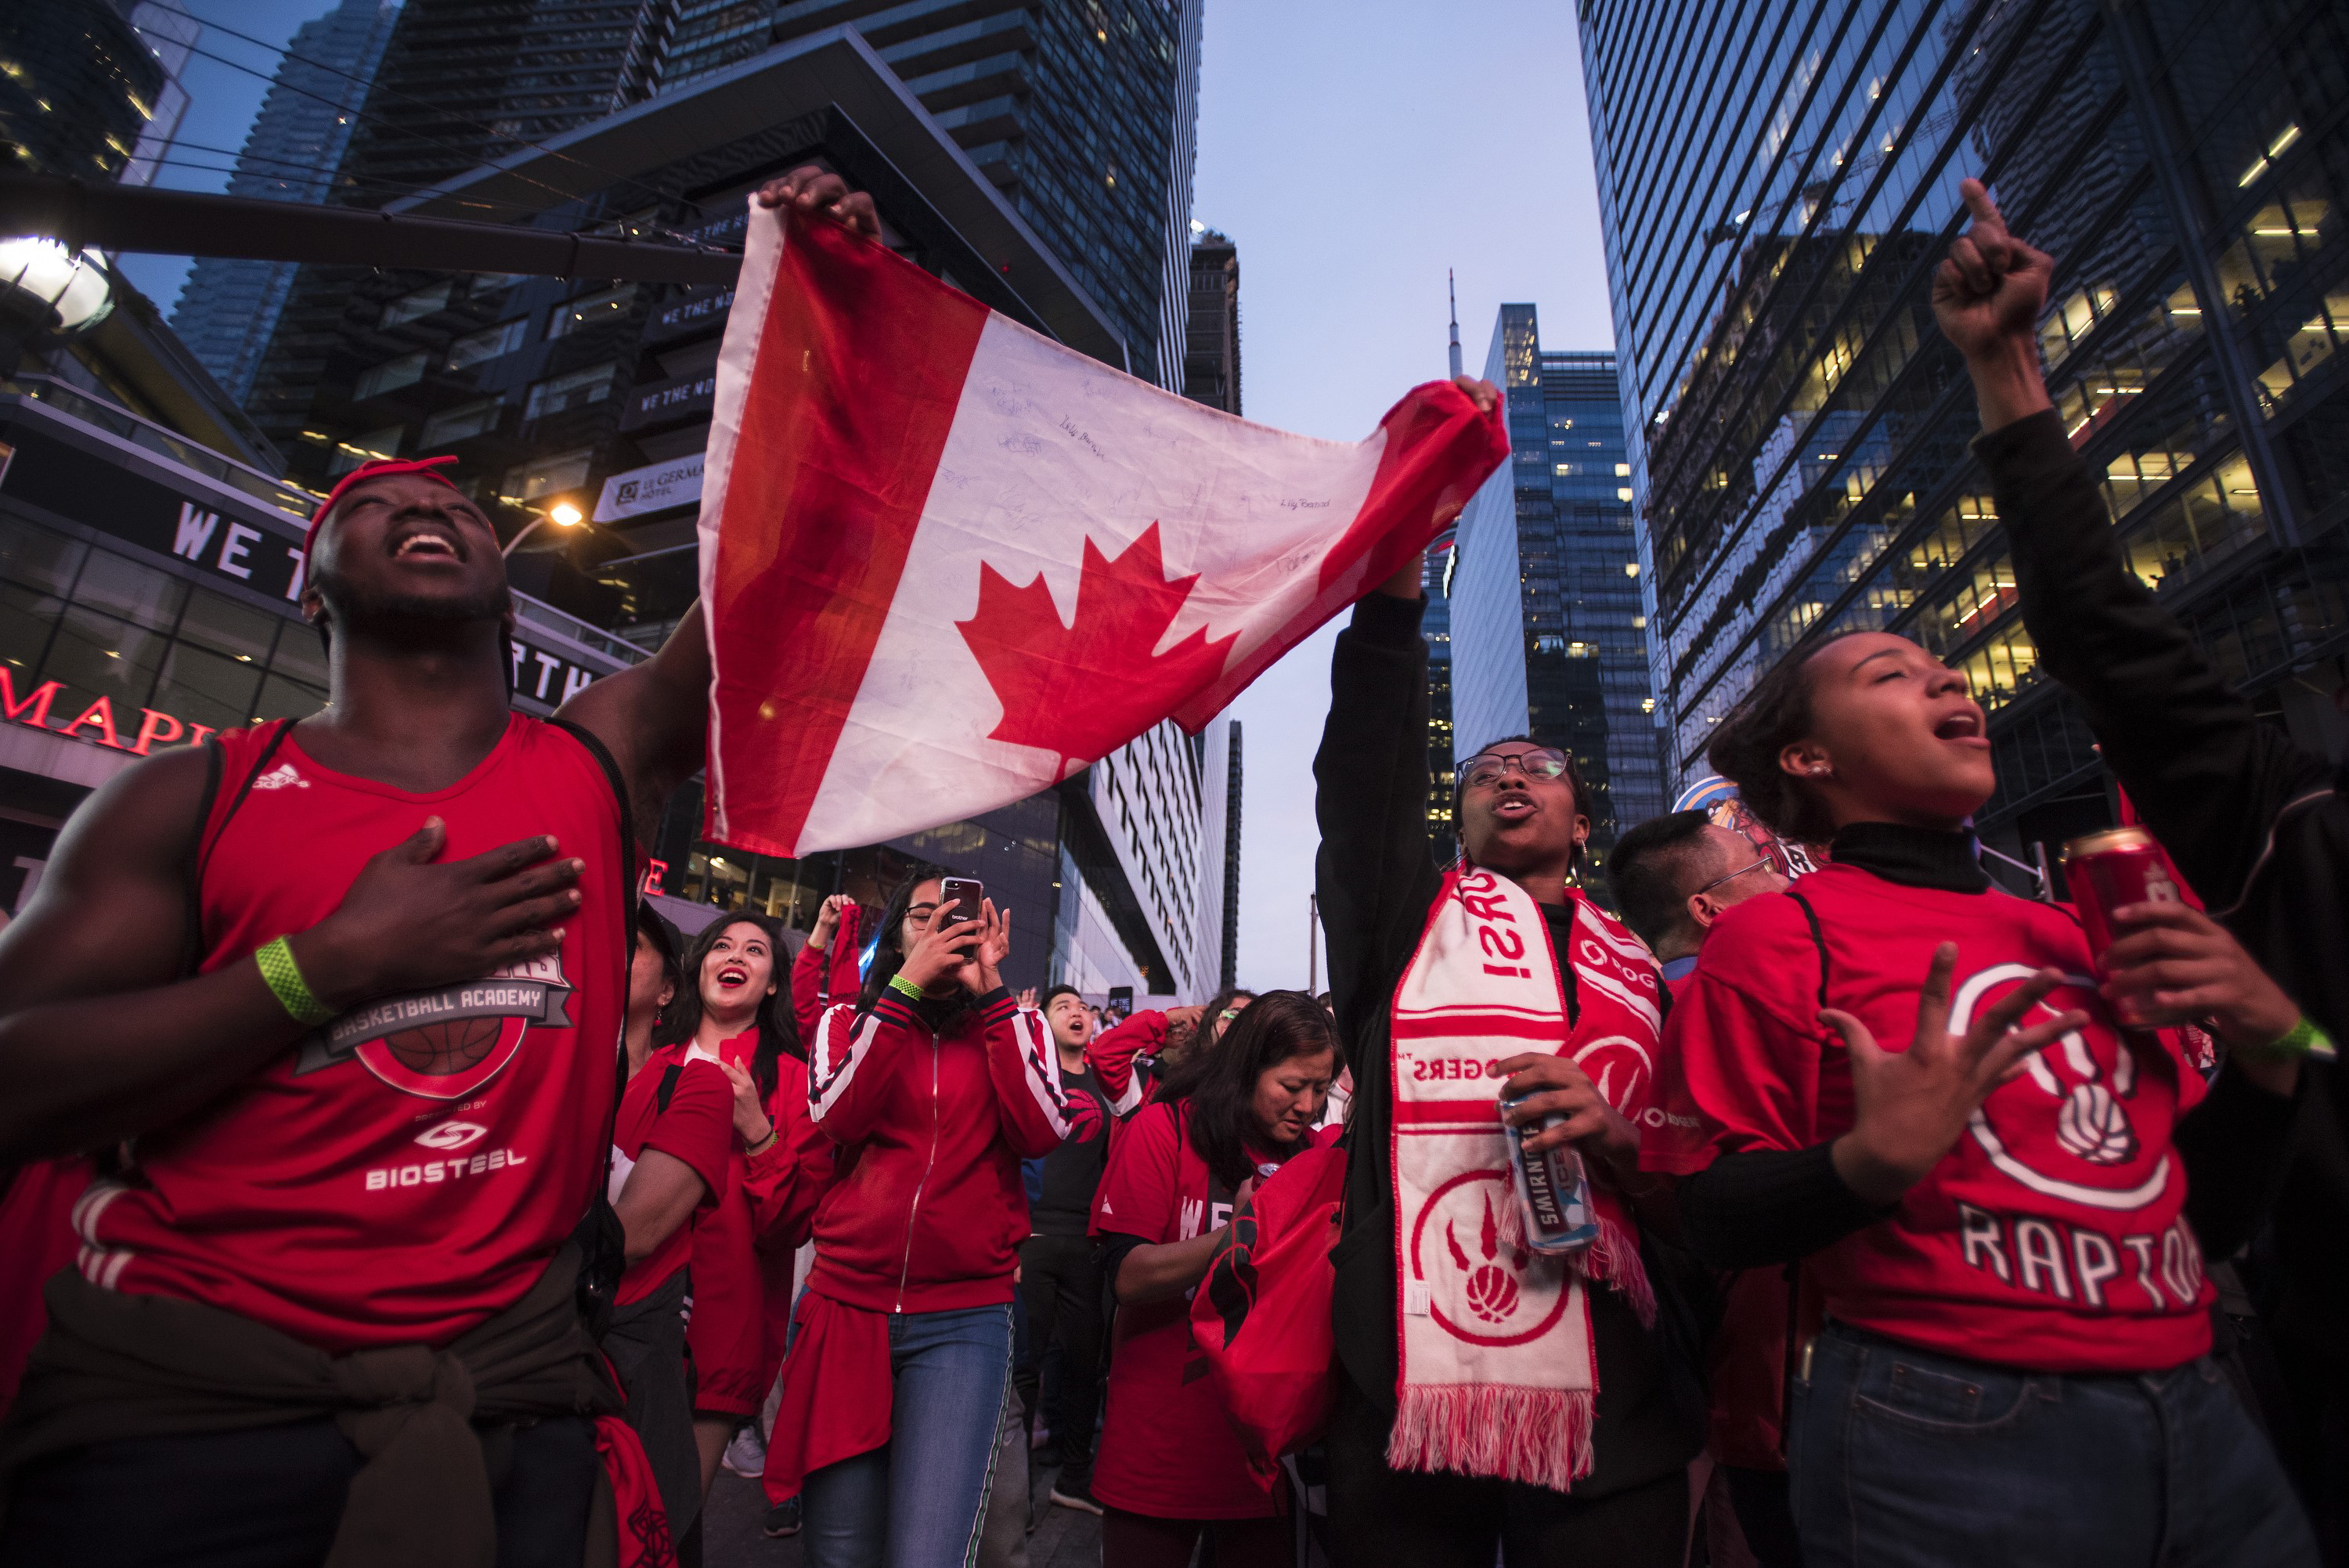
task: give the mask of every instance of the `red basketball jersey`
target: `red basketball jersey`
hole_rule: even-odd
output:
[[[135,1140],[126,1174],[95,1187],[77,1212],[84,1275],[104,1287],[202,1301],[260,1321],[331,1353],[398,1343],[445,1344],[523,1295],[580,1219],[604,1162],[629,960],[623,819],[613,783],[586,743],[557,726],[516,715],[491,755],[451,787],[421,794],[335,772],[309,758],[292,732],[263,760],[274,726],[224,734],[221,786],[204,827],[200,895],[204,972],[243,961],[267,941],[312,927],[336,908],[367,860],[440,816],[448,828],[443,861],[463,859],[533,834],[554,834],[561,854],[584,859],[581,910],[565,923],[558,953],[470,981],[367,1002],[333,1019],[205,1111]]]

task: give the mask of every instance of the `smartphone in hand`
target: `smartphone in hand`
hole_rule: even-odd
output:
[[[983,882],[977,879],[949,877],[942,879],[940,894],[941,927],[980,918],[982,903],[985,895]],[[976,951],[976,942],[958,950],[968,957]]]

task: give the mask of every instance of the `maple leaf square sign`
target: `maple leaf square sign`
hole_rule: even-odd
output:
[[[1412,390],[1361,443],[1311,440],[1232,418],[1128,377],[1011,322],[834,223],[752,207],[738,296],[723,342],[699,526],[701,589],[714,662],[706,833],[740,848],[789,856],[884,841],[1001,806],[1056,782],[1171,717],[1194,733],[1281,655],[1423,549],[1508,454],[1504,425],[1445,382]]]

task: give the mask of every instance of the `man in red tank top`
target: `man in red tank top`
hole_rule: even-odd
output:
[[[512,614],[497,535],[487,518],[426,462],[362,468],[323,505],[308,542],[304,610],[327,637],[332,674],[326,710],[141,761],[97,791],[65,828],[36,899],[0,938],[0,1161],[105,1150],[112,1170],[75,1209],[80,1264],[48,1284],[49,1323],[0,1442],[0,1561],[578,1563],[602,1447],[621,1440],[586,1418],[614,1407],[579,1305],[603,1253],[588,1208],[604,1179],[630,950],[631,839],[703,758],[709,660],[698,607],[653,660],[586,687],[545,723],[510,711],[506,634]],[[878,233],[869,200],[805,169],[761,192]]]

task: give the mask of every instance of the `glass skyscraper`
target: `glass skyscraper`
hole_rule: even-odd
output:
[[[2070,698],[2038,677],[1994,505],[1967,449],[1978,420],[1962,365],[1932,325],[1930,275],[1964,220],[1956,185],[1970,173],[1989,181],[2015,231],[2055,255],[2057,281],[2039,335],[2057,408],[2097,471],[2131,568],[2191,625],[2219,665],[2308,745],[2338,748],[2349,563],[2349,14],[2321,0],[1834,0],[1801,10],[1749,0],[1583,0],[1580,17],[1653,669],[1673,784],[1701,774],[1712,727],[1771,663],[1828,631],[1880,627],[1911,636],[1966,673],[1991,716],[2000,786],[1982,825],[2011,846],[2059,839],[2106,820],[2106,795],[2085,726]]]
[[[316,204],[326,196],[399,9],[383,0],[343,0],[341,5],[297,29],[244,143],[226,191],[233,196]],[[193,263],[172,315],[171,326],[234,400],[246,397],[297,270],[295,264],[236,258],[200,258]]]
[[[1453,752],[1456,760],[1499,738],[1522,733],[1574,753],[1590,794],[1594,870],[1619,830],[1665,809],[1651,696],[1644,609],[1632,521],[1631,490],[1612,353],[1543,350],[1534,304],[1501,305],[1484,374],[1504,391],[1513,459],[1479,490],[1460,520],[1446,598]]]
[[[673,89],[782,42],[843,25],[854,26],[912,93],[1053,249],[1125,337],[1130,372],[1174,390],[1182,390],[1203,0],[683,0],[664,84]]]

